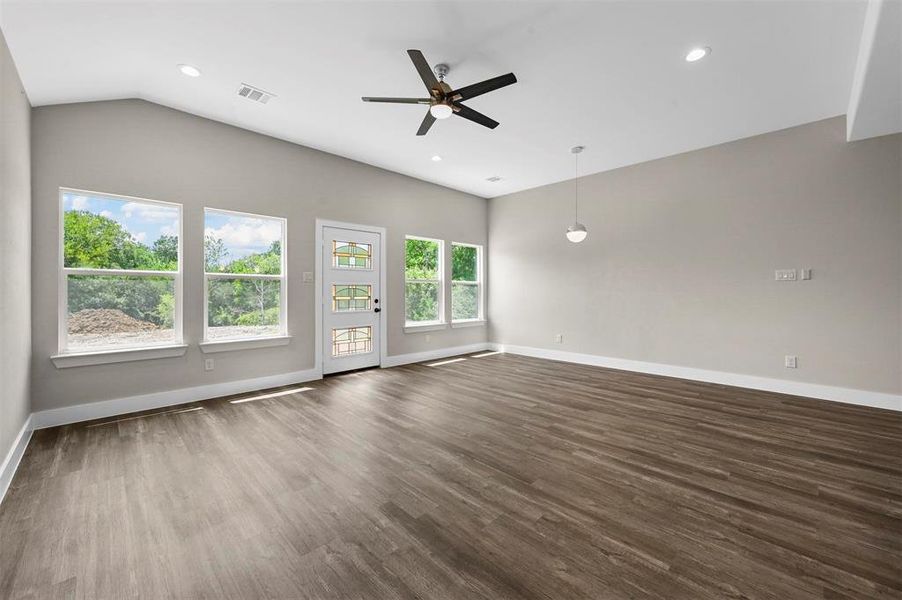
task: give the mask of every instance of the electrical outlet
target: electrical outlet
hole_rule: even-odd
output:
[[[797,274],[795,269],[779,269],[775,271],[775,280],[780,281],[797,281]]]
[[[314,282],[314,276],[313,272],[303,272],[302,275],[302,279],[303,283],[310,283]]]
[[[427,334],[425,336],[425,340],[427,343],[431,341],[431,335]]]
[[[786,355],[784,360],[784,364],[786,368],[791,368],[795,369],[797,366],[798,357],[794,355]]]
[[[204,370],[207,371],[213,371],[214,369],[214,359],[212,358],[208,358],[204,360]]]
[[[557,343],[562,343],[562,334],[558,333],[559,334],[555,334],[554,338],[554,342]]]

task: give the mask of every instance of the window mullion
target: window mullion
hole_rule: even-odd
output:
[[[65,275],[100,276],[141,276],[152,277],[150,276],[175,277],[180,271],[131,270],[132,269],[104,269],[64,267],[63,271]]]

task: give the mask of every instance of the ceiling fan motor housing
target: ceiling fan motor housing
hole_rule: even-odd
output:
[[[445,63],[437,63],[433,68],[434,72],[441,82],[444,78],[450,71],[450,67]]]

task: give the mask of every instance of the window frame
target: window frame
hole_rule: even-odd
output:
[[[463,326],[467,324],[480,324],[485,322],[485,315],[484,310],[485,300],[484,293],[485,289],[484,280],[484,254],[483,245],[463,242],[457,242],[451,241],[451,270],[451,290],[455,283],[471,285],[476,285],[478,290],[477,295],[477,303],[478,313],[476,318],[464,319],[453,319],[453,292],[452,290],[451,309],[451,320],[452,326],[456,325]],[[455,281],[453,278],[453,252],[455,246],[468,247],[475,248],[477,252],[476,263],[477,278],[475,282],[463,280]]]
[[[280,221],[282,226],[280,265],[280,275],[262,274],[240,274],[221,272],[212,273],[207,271],[205,256],[203,262],[203,325],[201,347],[203,351],[207,352],[221,345],[226,346],[232,345],[250,347],[272,345],[282,345],[287,342],[288,334],[287,293],[287,241],[288,233],[287,218],[204,206],[203,211],[203,229],[206,230],[206,215],[208,211],[224,214],[250,218],[276,220]],[[216,339],[208,339],[209,320],[209,283],[210,279],[262,279],[280,282],[280,295],[279,332],[273,335]],[[271,345],[270,342],[279,342]]]
[[[184,208],[182,204],[133,196],[65,187],[61,186],[58,190],[58,230],[57,234],[58,250],[58,309],[57,354],[54,358],[72,356],[115,354],[125,353],[140,354],[144,351],[170,348],[184,345],[183,327],[184,217]],[[74,194],[105,198],[112,200],[164,206],[178,210],[178,269],[173,271],[85,268],[65,266],[65,217],[64,194]],[[174,340],[153,344],[99,347],[95,349],[79,349],[71,350],[68,346],[68,280],[70,275],[101,276],[170,277],[174,282],[174,304],[173,327],[175,335]]]
[[[446,327],[447,323],[445,312],[445,287],[444,283],[445,277],[445,240],[415,235],[405,235],[404,244],[403,262],[404,282],[405,287],[404,294],[404,301],[405,330],[421,328],[428,328],[433,329]],[[437,279],[407,279],[406,266],[407,240],[416,240],[433,242],[437,244],[438,250]],[[406,317],[407,313],[407,300],[406,287],[408,283],[438,283],[438,319],[429,321],[408,321]]]

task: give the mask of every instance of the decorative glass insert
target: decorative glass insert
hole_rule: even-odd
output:
[[[371,352],[372,348],[372,326],[363,326],[361,327],[341,328],[332,330],[332,357],[336,358]]]
[[[336,285],[332,285],[332,298],[333,296],[332,309],[333,312],[346,312],[365,311],[370,310],[371,306],[372,286],[367,284],[340,284]]]
[[[332,252],[333,256],[333,268],[356,269],[372,269],[372,245],[364,243],[340,241],[334,239]]]

